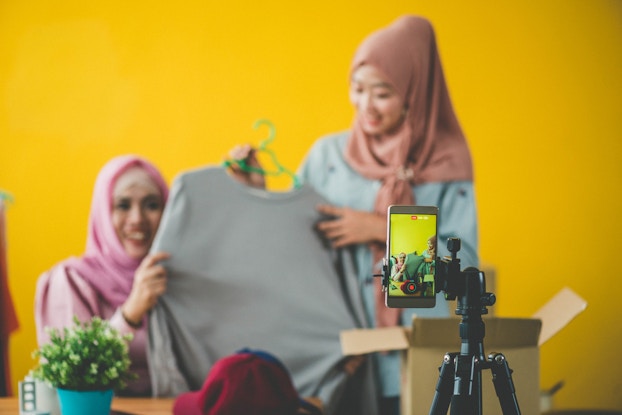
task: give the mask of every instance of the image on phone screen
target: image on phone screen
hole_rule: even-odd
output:
[[[410,308],[425,307],[434,307],[436,295],[435,278],[437,250],[437,230],[438,208],[431,206],[398,206],[394,205],[389,207],[388,216],[387,260],[389,271],[389,279],[386,294],[386,306],[391,307]]]

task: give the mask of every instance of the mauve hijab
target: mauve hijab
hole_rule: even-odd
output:
[[[141,261],[128,256],[117,236],[112,221],[113,190],[116,181],[119,176],[130,168],[137,167],[142,168],[154,182],[160,190],[165,203],[168,197],[168,187],[164,179],[156,168],[149,162],[139,157],[131,155],[124,155],[112,159],[102,168],[97,177],[94,188],[88,226],[86,250],[83,256],[67,260],[65,266],[76,270],[107,302],[116,307],[124,303],[130,293],[134,278],[134,274]]]
[[[354,122],[345,149],[345,159],[352,168],[364,177],[373,180],[381,180],[382,184],[376,197],[374,211],[382,216],[386,215],[388,206],[392,204],[415,205],[411,185],[424,183],[473,180],[472,161],[467,143],[453,109],[442,70],[433,28],[430,22],[424,18],[415,16],[402,16],[387,27],[374,32],[363,41],[356,52],[351,66],[350,77],[361,65],[372,65],[384,75],[403,99],[406,111],[402,125],[390,134],[379,137],[371,137],[363,131],[358,118]],[[376,306],[378,325],[396,325],[400,309],[387,309],[380,295]],[[375,262],[379,261],[385,250],[377,244],[372,246]]]

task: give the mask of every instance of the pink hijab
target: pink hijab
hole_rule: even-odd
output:
[[[345,150],[345,159],[352,168],[364,177],[373,180],[381,180],[382,184],[377,194],[374,209],[380,215],[386,215],[388,206],[392,204],[416,204],[411,186],[416,184],[468,180],[473,180],[472,161],[467,143],[453,109],[442,70],[433,28],[428,20],[415,16],[402,16],[387,27],[372,33],[361,44],[355,54],[351,67],[350,76],[362,65],[370,64],[386,76],[405,103],[406,111],[403,124],[392,133],[379,138],[371,137],[364,132],[357,117],[354,122]],[[377,305],[378,325],[396,325],[400,309],[386,309],[380,294]],[[384,248],[377,244],[371,247],[377,263],[384,254]]]
[[[112,209],[114,184],[119,176],[129,168],[138,166],[146,171],[160,189],[165,203],[168,196],[168,186],[159,172],[151,163],[137,156],[127,155],[113,158],[100,171],[95,182],[89,219],[86,252],[82,257],[69,259],[66,263],[66,267],[73,268],[107,301],[112,305],[117,307],[125,302],[131,290],[135,272],[141,261],[128,256],[118,238],[112,223]]]
[[[369,136],[362,130],[359,121],[355,120],[345,151],[345,159],[355,170],[366,178],[383,181],[376,200],[375,211],[385,216],[389,204],[414,204],[411,184],[468,180],[473,179],[471,158],[467,143],[453,109],[443,74],[433,29],[429,21],[423,18],[414,16],[405,16],[399,18],[391,25],[368,36],[359,47],[352,62],[350,75],[363,64],[372,65],[386,76],[403,99],[407,108],[404,122],[396,131],[378,140]]]

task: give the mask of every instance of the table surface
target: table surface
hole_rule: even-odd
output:
[[[118,411],[118,415],[171,415],[174,401],[174,398],[128,398],[114,397],[112,404],[112,410]],[[19,404],[18,397],[4,397],[0,399],[0,415],[19,415]]]

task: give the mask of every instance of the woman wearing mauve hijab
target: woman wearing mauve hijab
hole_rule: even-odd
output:
[[[392,204],[432,205],[439,208],[439,255],[446,255],[447,238],[456,236],[462,238],[461,261],[463,266],[478,266],[477,245],[477,221],[470,151],[452,106],[442,70],[432,25],[428,20],[413,15],[397,18],[391,25],[370,34],[357,49],[349,71],[350,99],[356,110],[356,117],[350,130],[321,138],[312,146],[299,171],[302,181],[310,184],[333,205],[317,207],[321,211],[336,218],[319,224],[319,229],[337,246],[355,250],[363,298],[369,323],[373,326],[410,325],[413,316],[449,316],[448,306],[441,295],[437,296],[437,306],[432,309],[391,309],[385,308],[379,280],[371,275],[380,273],[379,262],[385,252],[387,207]],[[381,414],[399,414],[400,377],[398,353],[374,354],[381,391]]]
[[[109,321],[111,326],[123,333],[132,333],[134,337],[130,345],[130,356],[133,371],[138,375],[138,379],[128,385],[127,390],[121,392],[130,395],[150,396],[150,383],[146,357],[147,325],[146,314],[166,289],[166,272],[159,262],[169,256],[165,253],[149,253],[168,195],[168,188],[162,176],[152,164],[141,158],[128,155],[114,158],[102,168],[96,179],[88,225],[86,252],[80,257],[72,257],[60,262],[38,278],[35,299],[35,315],[38,343],[43,344],[49,340],[45,327],[61,328],[72,325],[74,314],[80,321],[85,321],[96,315]]]
[[[380,273],[379,263],[385,252],[387,207],[392,204],[432,205],[439,207],[438,255],[447,255],[447,237],[460,237],[462,241],[460,255],[462,267],[478,266],[477,243],[477,221],[471,158],[466,140],[453,109],[445,81],[432,25],[424,17],[402,16],[387,27],[371,33],[357,49],[349,73],[350,99],[356,110],[356,117],[349,131],[328,135],[318,140],[309,151],[299,170],[300,179],[313,187],[332,204],[317,209],[335,219],[319,223],[318,228],[336,247],[350,249],[355,252],[362,297],[370,326],[411,325],[413,315],[442,317],[449,315],[449,308],[442,295],[437,295],[437,306],[432,309],[389,309],[385,307],[379,279],[371,276]],[[400,374],[398,353],[379,353],[373,356],[376,364],[382,415],[399,414]],[[246,158],[249,164],[258,165],[250,146],[235,148],[230,155],[234,158]],[[232,168],[233,177],[250,185],[262,186],[263,182]]]

